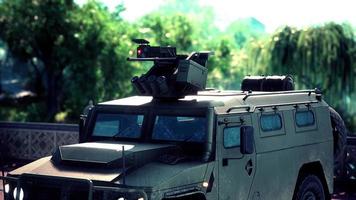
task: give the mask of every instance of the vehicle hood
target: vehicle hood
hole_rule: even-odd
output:
[[[202,183],[207,172],[207,168],[208,164],[200,162],[184,162],[177,164],[173,165],[165,164],[158,162],[152,162],[130,173],[126,177],[126,184],[134,186],[150,187],[154,190],[162,190],[179,186],[185,186],[183,185]],[[121,183],[122,179],[119,180]]]
[[[203,181],[206,165],[199,162],[186,161],[175,164],[169,164],[157,161],[159,156],[175,149],[177,147],[173,145],[130,143],[105,142],[93,142],[71,145],[60,146],[55,153],[51,156],[40,159],[22,167],[10,172],[9,175],[33,174],[38,175],[84,179],[89,179],[95,181],[100,181],[113,182],[123,184],[123,174],[125,174],[125,184],[133,186],[158,187],[161,188],[170,187],[170,185],[181,185]],[[125,150],[123,155],[122,148],[124,145]],[[125,161],[125,167],[123,167],[123,161]]]
[[[116,169],[121,168],[129,168],[136,167],[151,161],[155,159],[160,155],[170,151],[174,151],[177,147],[174,145],[161,144],[141,143],[125,143],[111,142],[105,141],[107,142],[92,142],[61,146],[57,148],[57,149],[53,155],[52,160],[56,165],[74,165],[83,166],[83,165],[95,167]]]

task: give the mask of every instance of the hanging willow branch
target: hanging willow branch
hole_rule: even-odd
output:
[[[354,92],[356,87],[355,76],[355,55],[356,44],[351,26],[345,25],[341,25],[333,23],[329,23],[323,26],[313,27],[305,29],[299,29],[286,27],[274,34],[267,44],[269,51],[265,51],[266,55],[261,55],[267,59],[262,64],[270,67],[267,72],[281,74],[292,74],[299,84],[299,88],[306,88],[317,87],[323,90],[329,99],[339,98],[337,94],[341,96],[345,96]]]

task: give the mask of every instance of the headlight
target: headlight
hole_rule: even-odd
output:
[[[10,191],[10,185],[9,184],[5,184],[4,189],[4,190],[7,195]]]
[[[206,188],[208,188],[209,184],[208,182],[203,182],[202,186]]]
[[[23,200],[24,198],[24,192],[22,188],[20,188],[19,196],[18,200]],[[13,192],[13,196],[15,200],[16,200],[17,197],[18,187],[16,187]]]

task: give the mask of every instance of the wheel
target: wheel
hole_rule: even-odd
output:
[[[306,175],[300,183],[297,188],[298,188],[296,195],[294,199],[295,200],[326,200],[325,195],[324,189],[322,184],[320,180],[317,176],[313,175]]]
[[[352,179],[355,179],[356,175],[356,157],[350,153],[348,153],[345,161],[345,178],[348,178],[344,180]],[[353,151],[351,150],[347,152]]]
[[[345,125],[344,122],[341,117],[333,108],[329,107],[330,113],[331,123],[333,131],[334,149],[334,174],[336,178],[340,178],[344,176],[345,174],[345,168],[346,150],[347,134],[347,130]]]

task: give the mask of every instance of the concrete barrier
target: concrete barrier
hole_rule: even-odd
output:
[[[39,123],[29,123],[7,122],[0,122],[0,150],[5,158],[27,160],[33,160],[41,157],[50,155],[59,145],[70,144],[78,143],[79,133],[79,129],[78,125],[72,124]]]

